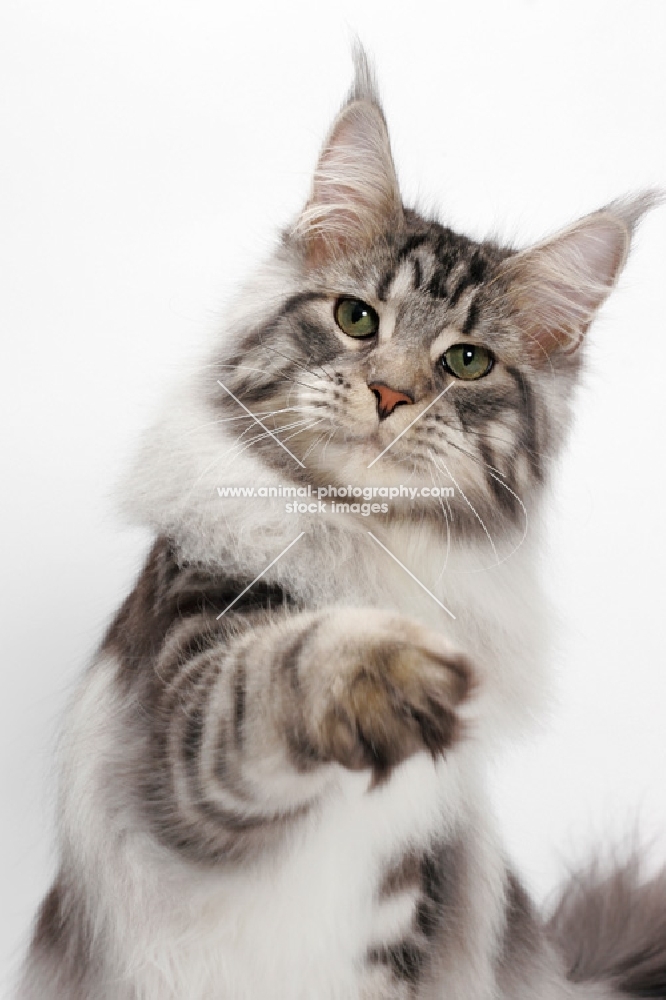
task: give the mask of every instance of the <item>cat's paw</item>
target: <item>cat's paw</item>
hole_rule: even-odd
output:
[[[372,768],[378,777],[413,754],[425,750],[435,757],[449,749],[460,735],[461,725],[456,709],[469,695],[473,686],[473,675],[469,662],[440,635],[406,618],[377,611],[367,611],[359,618],[354,614],[339,639],[336,668],[328,689],[327,705],[318,725],[320,746],[325,759],[334,760],[351,770]]]

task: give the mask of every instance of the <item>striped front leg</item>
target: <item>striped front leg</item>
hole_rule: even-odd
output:
[[[371,769],[375,782],[385,781],[394,765],[424,749],[434,756],[445,751],[457,737],[458,725],[455,708],[470,690],[470,671],[440,635],[397,615],[371,609],[361,611],[341,608],[318,613],[266,612],[225,616],[221,623],[206,615],[193,616],[174,626],[153,666],[149,697],[150,751],[144,793],[162,839],[197,858],[238,858],[265,848],[279,831],[305,813],[336,774],[335,764],[353,770]]]

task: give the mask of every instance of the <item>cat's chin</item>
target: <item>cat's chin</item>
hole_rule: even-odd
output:
[[[352,428],[345,429],[344,440],[347,446],[352,446],[371,462],[387,449],[393,450],[392,445],[396,441],[399,432],[387,433],[383,426],[379,425],[373,429],[367,430],[360,430]],[[395,454],[392,458],[400,456],[400,445],[395,448]],[[391,451],[386,451],[387,458],[391,455]]]
[[[326,478],[327,483],[345,482],[360,486],[368,484],[392,486],[406,481],[406,477],[414,483],[414,476],[424,475],[424,485],[430,485],[431,481],[427,465],[422,466],[407,452],[401,451],[399,442],[395,448],[390,447],[394,438],[387,442],[376,432],[372,434],[356,435],[350,433],[327,445],[326,450],[318,456],[313,452],[309,456],[308,469],[311,473],[317,470],[317,479]]]

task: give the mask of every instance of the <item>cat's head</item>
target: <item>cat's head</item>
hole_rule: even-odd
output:
[[[588,326],[613,287],[624,264],[635,224],[654,200],[651,194],[609,205],[529,249],[518,251],[489,242],[475,242],[402,205],[386,124],[365,57],[358,52],[355,83],[323,146],[304,211],[284,236],[273,261],[249,294],[216,370],[215,403],[227,418],[239,417],[238,434],[263,462],[304,483],[369,485],[406,484],[454,488],[452,501],[412,500],[398,508],[398,516],[452,518],[463,533],[522,529],[526,510],[538,495],[567,427],[570,396],[581,365],[581,346]],[[261,420],[269,434],[246,422],[238,401]]]

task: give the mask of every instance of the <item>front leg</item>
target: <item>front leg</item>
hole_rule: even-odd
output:
[[[298,654],[291,662],[292,696],[285,697],[284,704],[293,731],[315,762],[337,762],[349,770],[372,769],[376,780],[382,779],[390,770],[411,755],[426,750],[435,758],[451,746],[460,730],[455,708],[468,695],[471,685],[471,668],[442,636],[406,618],[383,611],[340,609],[318,617],[298,648]]]
[[[471,688],[471,668],[441,635],[399,615],[373,609],[336,609],[311,613],[256,613],[222,619],[222,625],[203,618],[183,624],[155,662],[151,736],[152,762],[145,799],[150,804],[162,838],[197,857],[238,858],[266,848],[267,840],[310,808],[341,767],[352,770],[371,769],[375,782],[385,779],[391,768],[421,750],[435,756],[446,752],[460,731],[456,709]]]

